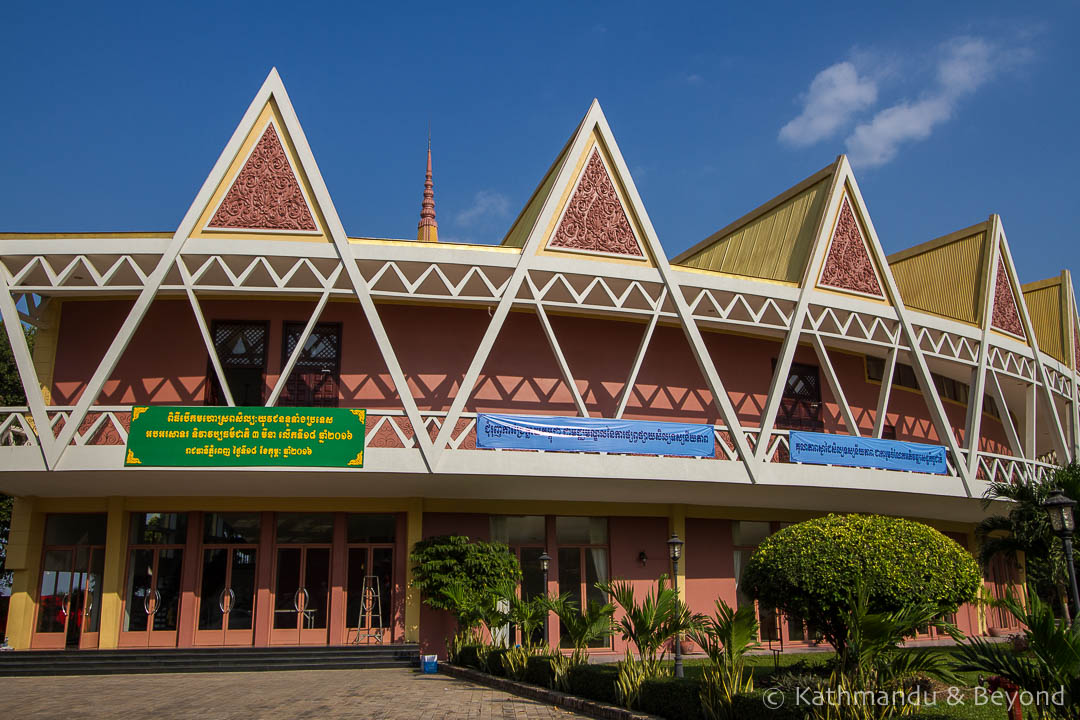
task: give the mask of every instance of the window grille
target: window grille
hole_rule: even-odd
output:
[[[279,398],[278,404],[284,406],[309,406],[336,407],[338,403],[341,337],[341,323],[322,323],[315,326],[307,340]],[[289,323],[284,324],[282,350],[282,367],[287,363],[303,332],[305,323]]]

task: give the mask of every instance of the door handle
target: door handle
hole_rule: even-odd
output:
[[[225,599],[227,591],[228,590],[224,589],[219,593],[219,606],[220,610],[223,614],[227,614],[229,611],[226,607]]]
[[[148,609],[148,614],[155,614],[159,609],[160,604],[161,600],[161,595],[159,591],[155,589],[152,592],[153,601],[151,609]],[[147,602],[149,599],[148,595]]]
[[[301,592],[303,592],[303,588],[298,588],[294,593],[294,597],[293,601],[295,610],[299,613],[301,610],[301,606],[300,602]]]
[[[147,615],[151,615],[152,613],[150,605],[151,605],[151,592],[148,591],[144,597],[143,602],[144,610]]]
[[[66,592],[63,597],[61,606],[60,610],[65,616],[69,616],[70,606],[70,592]]]

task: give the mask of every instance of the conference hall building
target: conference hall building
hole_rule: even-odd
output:
[[[999,215],[886,257],[847,158],[842,157],[676,256],[666,256],[599,103],[589,107],[498,245],[439,243],[430,155],[416,239],[347,236],[280,77],[270,72],[174,233],[0,233],[0,308],[28,402],[0,408],[0,491],[16,496],[6,563],[14,575],[6,639],[15,650],[406,644],[441,653],[454,621],[424,604],[411,584],[410,548],[428,536],[457,535],[506,543],[524,568],[521,592],[599,598],[596,581],[627,578],[643,590],[672,569],[667,542],[674,533],[685,543],[674,579],[694,611],[712,612],[714,598],[745,605],[738,579],[756,545],[786,525],[830,513],[875,513],[913,518],[937,528],[974,553],[987,483],[1045,477],[1077,452],[1077,313],[1070,274],[1021,285]],[[813,645],[820,637],[803,620],[760,607],[763,642],[777,649]],[[1010,630],[1001,613],[972,603],[952,618],[966,634],[996,634]],[[984,571],[992,595],[1023,580],[1022,559],[1000,558]],[[593,652],[623,653],[619,638]],[[560,643],[559,623],[552,617],[548,640]],[[32,349],[17,327],[34,326]]]

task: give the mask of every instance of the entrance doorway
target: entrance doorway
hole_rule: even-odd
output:
[[[273,615],[270,644],[287,644],[324,645],[329,641],[330,597],[331,591],[331,548],[333,539],[334,517],[332,513],[309,514],[279,513],[277,519],[274,571]]]
[[[174,647],[177,643],[187,522],[186,513],[133,513],[131,517],[126,589],[121,631],[118,644],[122,647]]]
[[[97,514],[65,514],[48,516],[46,524],[45,546],[42,561],[36,622],[31,647],[43,649],[76,649],[97,648],[99,636],[106,516]]]
[[[197,624],[194,640],[194,645],[253,645],[256,603],[257,560],[260,525],[260,513],[204,513],[203,518],[203,547],[198,599]]]

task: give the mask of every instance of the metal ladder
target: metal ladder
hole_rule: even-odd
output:
[[[383,643],[382,619],[383,621],[380,588],[377,576],[365,575],[362,583],[360,609],[356,625],[356,635],[352,644],[356,645],[365,644],[370,644],[373,639],[377,643]]]

